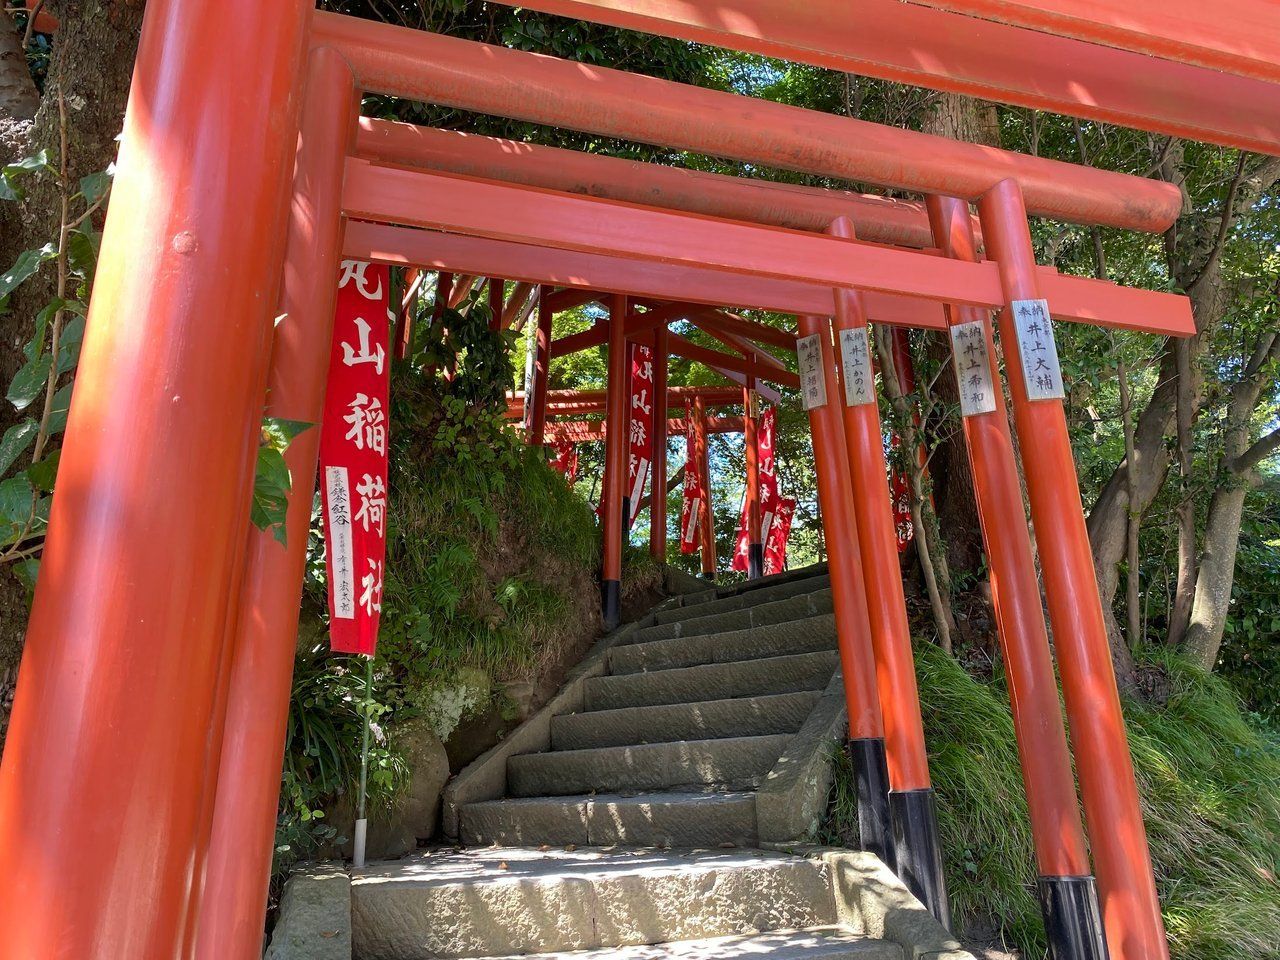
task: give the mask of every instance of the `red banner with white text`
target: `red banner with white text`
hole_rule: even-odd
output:
[[[629,529],[639,511],[652,460],[653,446],[653,348],[632,343],[629,347],[630,373],[628,488],[630,514],[626,521]]]
[[[769,533],[777,511],[779,491],[774,454],[774,445],[776,433],[776,410],[771,407],[762,415],[757,431],[757,442],[761,516],[760,533],[762,545],[769,543]],[[744,572],[748,570],[748,537],[745,498],[738,533],[736,550],[732,563],[732,570]]]
[[[681,518],[681,554],[697,553],[700,548],[699,524],[700,514],[705,505],[705,498],[699,466],[695,451],[695,431],[693,419],[689,419],[686,436],[686,455]]]
[[[331,648],[336,652],[374,655],[381,608],[385,547],[388,465],[390,276],[388,266],[343,260],[340,269],[328,385],[320,444],[320,487],[322,492],[329,598]]]
[[[780,573],[785,570],[788,539],[796,504],[795,499],[785,498],[778,499],[774,516],[765,545],[763,571],[766,576]]]

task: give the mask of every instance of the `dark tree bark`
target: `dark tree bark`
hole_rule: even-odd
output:
[[[58,95],[65,97],[68,117],[68,169],[73,180],[104,169],[115,157],[142,17],[143,0],[48,0],[43,9],[59,19],[45,90],[33,119],[16,114],[9,100],[0,95],[0,163],[8,163],[46,148],[56,159],[59,139]],[[4,204],[0,218],[0,269],[6,269],[21,251],[38,247],[56,238],[59,224],[58,190],[53,180],[46,177],[31,179],[25,199],[19,204]],[[54,289],[53,270],[47,270],[25,282],[12,294],[9,313],[0,316],[0,393],[7,387],[24,360],[21,348],[33,334],[35,314],[50,300]],[[7,566],[0,568],[0,739],[2,743],[28,612],[26,590]],[[19,418],[10,404],[0,400],[0,435]]]
[[[930,460],[933,497],[945,548],[947,564],[953,578],[971,583],[983,560],[983,549],[972,474],[965,440],[957,418],[950,423],[929,425],[940,438]],[[999,146],[999,131],[993,105],[959,95],[941,94],[925,115],[922,125],[924,132],[957,140],[994,146]],[[945,333],[926,333],[926,348],[929,359],[943,368],[932,389],[944,408],[957,409],[959,401],[958,387],[950,359],[950,339]]]

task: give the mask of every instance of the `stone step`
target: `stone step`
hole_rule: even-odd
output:
[[[817,690],[776,695],[700,702],[602,710],[556,716],[551,719],[551,748],[556,751],[741,736],[750,736],[798,732],[821,695]]]
[[[521,848],[488,848],[427,854],[353,871],[351,890],[354,960],[426,960],[430,958],[488,957],[614,948],[828,926],[837,922],[827,865],[820,861],[758,851],[716,851],[669,853],[641,850],[612,852],[590,849],[543,851]]]
[[[512,798],[465,805],[461,812],[461,837],[464,844],[512,846],[547,845],[610,846],[619,844],[654,847],[716,848],[726,845],[753,846],[758,842],[754,794],[739,792],[708,793],[664,792],[627,796],[611,794],[588,796]]]
[[[836,649],[835,616],[827,614],[772,625],[624,645],[609,650],[609,666],[612,674],[619,675],[717,663],[741,661]]]
[[[634,674],[594,677],[583,681],[584,710],[590,711],[649,705],[704,702],[710,698],[725,699],[824,689],[838,666],[838,654],[834,651],[814,652],[727,663],[719,663]]]
[[[830,586],[830,574],[822,574],[732,594],[714,599],[709,598],[692,604],[687,603],[677,607],[655,611],[655,623],[661,623],[741,609],[820,590]]]
[[[519,797],[558,796],[604,792],[627,792],[701,786],[754,790],[768,773],[791,738],[784,734],[778,735],[677,742],[519,755],[508,759],[508,795]]]
[[[693,616],[636,630],[627,637],[626,643],[640,643],[678,637],[693,636],[730,630],[769,625],[831,613],[833,607],[830,587],[809,593],[725,612]]]
[[[867,937],[840,927],[822,927],[802,930],[674,942],[590,951],[560,952],[540,955],[540,960],[904,960],[904,952],[899,944]],[[515,956],[497,960],[518,960]]]

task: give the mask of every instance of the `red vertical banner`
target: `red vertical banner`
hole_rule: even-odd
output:
[[[763,572],[766,576],[781,573],[785,568],[788,540],[796,503],[794,499],[780,497],[775,504],[775,513],[766,541],[764,556]]]
[[[341,263],[329,375],[319,458],[328,575],[331,649],[336,652],[374,655],[381,608],[385,550],[388,465],[390,275],[387,266],[348,260]]]
[[[578,468],[578,456],[576,446],[573,442],[567,439],[561,439],[556,442],[555,447],[556,456],[552,463],[553,469],[564,475],[568,484],[572,486],[576,480]]]
[[[683,487],[683,497],[681,519],[681,554],[691,554],[699,552],[701,542],[699,526],[700,512],[704,507],[705,499],[700,468],[695,455],[695,426],[693,417],[689,417],[686,435],[686,447],[687,451]]]
[[[629,447],[627,496],[629,497],[630,511],[627,521],[628,529],[638,514],[652,461],[653,449],[653,353],[651,347],[631,344],[629,348],[630,366],[630,391],[628,443]]]
[[[908,477],[895,467],[891,467],[889,477],[893,517],[896,533],[898,552],[904,553],[914,536],[914,527],[911,512],[911,491]],[[891,437],[891,447],[896,450],[902,442],[895,432]]]
[[[776,430],[776,410],[771,407],[762,415],[757,432],[758,465],[760,480],[761,539],[763,544],[770,543],[770,531],[777,514],[779,501],[779,488],[774,453]],[[745,502],[738,532],[737,545],[731,569],[744,572],[748,569],[748,538]]]

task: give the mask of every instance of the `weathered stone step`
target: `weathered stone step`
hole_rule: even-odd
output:
[[[661,623],[741,609],[820,590],[830,586],[830,574],[822,574],[732,594],[727,596],[655,611],[655,623]]]
[[[620,646],[609,651],[609,666],[613,675],[655,671],[712,663],[724,663],[836,649],[835,616],[827,614],[763,627],[748,628]]]
[[[770,625],[830,613],[833,608],[830,587],[810,593],[726,612],[696,615],[640,629],[629,635],[623,643],[630,644]]]
[[[837,922],[827,866],[820,861],[760,852],[721,851],[670,853],[650,851],[606,852],[598,850],[550,851],[516,848],[491,848],[424,855],[354,871],[351,889],[354,960],[425,960],[429,958],[483,957],[588,950],[826,926]]]
[[[821,695],[818,690],[765,696],[606,710],[556,716],[551,721],[551,748],[556,751],[679,741],[789,733],[798,732]]]
[[[904,952],[900,944],[866,937],[839,927],[823,927],[803,930],[674,942],[590,951],[559,952],[541,955],[540,960],[740,960],[869,960],[903,960]],[[518,960],[515,956],[496,960]]]
[[[583,684],[584,709],[590,711],[649,705],[702,702],[710,698],[724,699],[823,689],[839,664],[836,651],[814,652],[727,663],[717,663],[642,673],[588,678]]]
[[[700,786],[753,790],[768,773],[791,737],[780,735],[689,741],[519,755],[508,760],[508,794],[518,797],[559,796],[597,792],[626,792]]]
[[[758,840],[754,794],[739,792],[708,793],[666,792],[626,796],[611,794],[588,796],[515,798],[469,804],[461,812],[461,838],[465,844],[512,846],[545,844],[591,846],[627,845],[657,847],[717,848],[723,845],[754,846]]]

